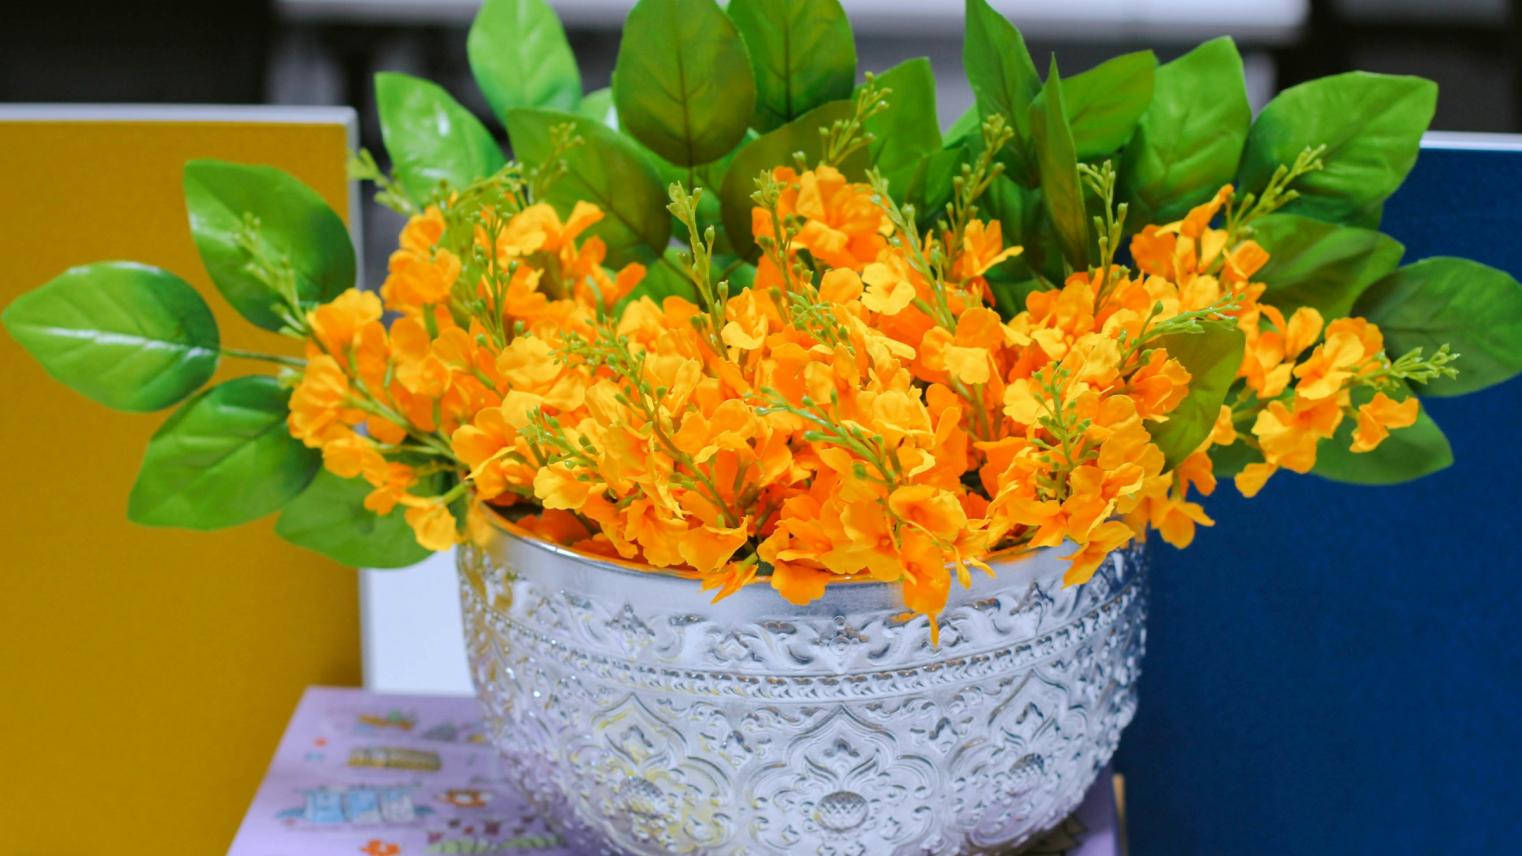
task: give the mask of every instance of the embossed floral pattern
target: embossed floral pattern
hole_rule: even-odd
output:
[[[1063,588],[1056,575],[1021,574],[1007,566],[946,609],[938,647],[930,645],[923,615],[908,619],[886,599],[874,609],[844,601],[842,610],[795,614],[764,609],[769,591],[753,590],[715,607],[698,598],[680,598],[686,581],[647,576],[636,580],[504,534],[489,546],[462,552],[462,592],[473,667],[494,739],[532,799],[572,824],[565,836],[588,853],[942,854],[1022,843],[1057,823],[1074,809],[1134,712],[1145,593],[1140,552],[1117,552],[1085,586]]]

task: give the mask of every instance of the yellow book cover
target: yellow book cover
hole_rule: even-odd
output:
[[[271,520],[212,533],[146,528],[127,522],[125,504],[148,438],[171,411],[146,415],[110,411],[56,382],[8,336],[0,336],[0,442],[8,451],[5,553],[0,578],[0,718],[8,765],[28,772],[0,783],[0,850],[6,853],[219,854],[229,844],[290,708],[307,684],[355,684],[361,679],[355,573],[278,539]],[[0,206],[7,212],[1,238],[0,305],[75,265],[128,258],[172,270],[199,288],[218,316],[226,346],[291,351],[294,343],[242,321],[209,283],[187,228],[180,171],[187,160],[205,157],[278,166],[306,182],[346,219],[352,216],[345,161],[353,115],[349,110],[265,108],[44,108],[0,107]],[[113,794],[83,806],[68,795]],[[243,366],[224,362],[217,378],[235,376]]]

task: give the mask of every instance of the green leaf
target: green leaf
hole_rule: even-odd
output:
[[[417,543],[414,533],[399,509],[381,517],[363,506],[363,502],[373,488],[362,478],[344,479],[322,469],[306,489],[284,506],[276,525],[276,533],[289,542],[311,550],[346,565],[363,568],[402,568],[426,559],[432,553]]]
[[[698,194],[697,222],[701,233],[712,225],[716,230],[716,252],[728,252],[730,244],[722,222],[719,193],[726,170],[745,144],[743,143],[729,154],[717,160],[695,167],[680,167],[672,164],[635,142],[629,140],[654,171],[667,198],[669,194],[664,189],[677,181]],[[688,229],[667,210],[672,221],[671,236],[684,244],[691,244]]]
[[[715,255],[715,265],[722,265],[723,278],[728,282],[727,294],[737,294],[740,290],[752,287],[757,273],[756,266],[735,256],[729,255]],[[697,302],[694,296],[691,302]]]
[[[1377,231],[1333,224],[1294,215],[1276,213],[1257,220],[1253,225],[1253,237],[1270,255],[1270,259],[1253,278],[1268,285],[1263,300],[1289,313],[1301,306],[1312,306],[1328,321],[1350,314],[1355,301],[1368,286],[1397,267],[1404,252],[1403,246],[1392,238]]]
[[[356,255],[345,223],[318,194],[292,176],[274,167],[238,164],[213,160],[194,160],[184,166],[183,181],[190,231],[205,268],[222,295],[248,320],[265,329],[278,330],[285,326],[280,313],[286,300],[247,268],[251,257],[238,240],[245,230],[246,214],[258,219],[254,237],[265,257],[288,262],[295,277],[297,299],[305,308],[329,301],[356,283]]]
[[[277,510],[306,487],[320,465],[321,455],[289,435],[287,427],[289,393],[274,377],[257,375],[234,379],[199,394],[176,411],[152,437],[129,501],[128,518],[140,524],[210,530],[248,522]]]
[[[54,378],[95,401],[114,408],[131,411],[156,411],[182,400],[208,381],[218,365],[219,333],[212,313],[195,289],[168,271],[128,262],[105,262],[72,268],[47,283],[14,299],[0,318],[9,332]]]
[[[951,148],[969,138],[980,134],[981,122],[976,103],[958,117],[944,134],[945,146]]]
[[[855,112],[851,101],[837,101],[823,105],[787,124],[761,136],[739,150],[726,172],[720,192],[721,208],[726,231],[736,254],[754,260],[757,251],[752,232],[752,195],[756,189],[755,181],[760,174],[780,165],[793,166],[795,153],[801,153],[809,163],[816,162],[822,153],[821,128],[828,128],[837,120],[849,119]],[[858,153],[841,169],[849,178],[859,178],[863,170],[864,155]]]
[[[929,59],[921,57],[908,60],[879,75],[877,81],[880,86],[890,91],[886,99],[888,108],[866,120],[865,129],[875,137],[869,147],[869,157],[873,166],[881,170],[892,186],[907,184],[928,155],[941,151],[942,141],[936,112],[935,79]]]
[[[602,88],[586,94],[582,99],[576,110],[577,114],[613,128],[616,124],[616,113],[613,106],[611,88]]]
[[[1042,207],[1039,189],[1027,188],[1003,175],[994,178],[983,201],[990,216],[1000,221],[1003,238],[1007,245],[1028,242],[1039,226]],[[1033,252],[1037,248],[1027,247],[1026,252]]]
[[[441,184],[457,189],[495,173],[506,163],[497,143],[485,126],[444,90],[431,82],[402,73],[384,72],[376,75],[376,98],[383,140],[399,182],[415,203],[425,203],[439,193]]]
[[[743,139],[755,109],[757,91],[746,48],[734,24],[712,0],[639,0],[628,14],[613,75],[612,90],[622,128],[660,156],[679,166],[699,165],[716,159],[730,152]]]
[[[466,47],[470,68],[494,114],[501,119],[513,108],[528,107],[575,110],[581,99],[581,82],[578,67],[558,16],[545,0],[486,0],[474,19],[467,38]]]
[[[1384,203],[1380,202],[1371,205],[1354,215],[1347,221],[1348,225],[1354,225],[1362,228],[1377,229],[1381,227]]]
[[[566,172],[553,182],[547,199],[565,216],[577,201],[589,201],[601,206],[605,216],[586,233],[601,237],[608,247],[607,263],[615,266],[634,261],[646,261],[664,250],[670,238],[671,220],[666,209],[667,191],[635,145],[602,123],[580,116],[543,110],[517,109],[508,113],[507,124],[517,158],[526,163],[539,163],[554,150],[551,132],[558,125],[571,124],[583,142],[565,153]]]
[[[915,163],[905,179],[902,173],[898,179],[889,178],[889,194],[896,201],[913,206],[919,225],[928,228],[938,218],[944,216],[945,205],[950,201],[954,187],[953,182],[960,174],[960,169],[967,157],[966,147],[959,144],[952,148],[939,150],[922,157]]]
[[[1262,452],[1239,440],[1223,446],[1211,446],[1208,452],[1214,474],[1219,479],[1225,479],[1239,474],[1248,464],[1264,462]]]
[[[1290,165],[1305,148],[1324,145],[1324,169],[1300,177],[1293,186],[1301,195],[1280,210],[1334,222],[1353,223],[1396,190],[1415,163],[1421,137],[1434,115],[1437,92],[1435,83],[1415,77],[1352,72],[1310,81],[1284,90],[1265,107],[1252,126],[1241,165],[1239,184],[1244,191],[1260,192],[1279,165]]]
[[[731,0],[727,9],[747,47],[757,90],[754,127],[767,132],[792,120],[823,103],[850,97],[855,79],[857,58],[852,29],[839,0]]]
[[[1151,51],[1141,51],[1116,57],[1067,80],[1063,85],[1065,102],[1078,159],[1087,160],[1116,151],[1126,144],[1152,99],[1157,58]]]
[[[1046,83],[1040,95],[1031,105],[1031,126],[1035,152],[1040,171],[1041,196],[1064,257],[1074,270],[1082,270],[1087,266],[1089,235],[1089,219],[1085,206],[1072,133],[1067,123],[1062,85],[1054,56]]]
[[[1152,346],[1165,349],[1172,358],[1178,360],[1191,375],[1188,395],[1164,422],[1147,424],[1155,444],[1164,452],[1167,469],[1175,467],[1200,446],[1209,435],[1219,415],[1221,406],[1235,378],[1243,356],[1244,336],[1236,327],[1225,323],[1208,323],[1201,332],[1168,334],[1158,337]]]
[[[1026,153],[1032,138],[1030,104],[1043,89],[1037,70],[1019,31],[985,0],[967,0],[963,56],[964,67],[982,121],[996,114],[1003,116],[1014,133],[1007,155],[1015,177],[1023,180],[1030,171],[1029,157]]]
[[[1181,218],[1190,208],[1211,198],[1221,186],[1233,180],[1247,135],[1251,114],[1246,95],[1241,57],[1230,38],[1223,37],[1205,43],[1157,70],[1152,100],[1123,155],[1120,168],[1121,198],[1129,204],[1127,227],[1134,231],[1147,224],[1162,224]]]
[[[993,272],[1015,282],[1044,276],[1042,287],[1051,287],[1052,282],[1061,282],[1065,274],[1063,256],[1050,219],[1046,215],[1045,206],[1040,188],[1029,188],[1002,175],[995,178],[983,200],[988,215],[999,220],[1005,246],[1022,246],[1024,252],[1006,263],[1007,270]],[[1018,296],[1018,309],[1024,310],[1024,292]],[[1006,311],[1002,303],[999,311]]]
[[[1367,485],[1388,485],[1410,481],[1446,468],[1453,463],[1452,450],[1446,437],[1423,407],[1412,427],[1396,429],[1372,452],[1354,453],[1350,448],[1356,418],[1345,418],[1334,437],[1319,442],[1314,474],[1333,481]],[[1366,386],[1354,390],[1353,404],[1360,405],[1367,402],[1374,394]]]
[[[1388,355],[1397,357],[1419,346],[1428,356],[1447,343],[1459,357],[1455,364],[1459,371],[1457,378],[1439,378],[1417,388],[1422,395],[1451,396],[1473,392],[1509,379],[1522,371],[1522,284],[1503,271],[1466,259],[1439,257],[1420,261],[1389,274],[1369,288],[1358,301],[1355,311],[1378,325],[1385,335]]]

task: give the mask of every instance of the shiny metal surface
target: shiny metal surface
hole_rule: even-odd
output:
[[[1057,823],[1076,807],[1134,713],[1139,662],[1144,648],[1145,575],[1140,551],[1113,555],[1087,585],[1063,589],[1064,562],[1051,549],[996,563],[997,579],[978,575],[971,590],[953,586],[936,647],[930,646],[926,617],[906,615],[896,586],[871,583],[837,585],[808,607],[792,607],[766,585],[749,586],[717,605],[691,580],[599,562],[500,529],[488,546],[460,550],[461,589],[473,675],[494,740],[529,797],[562,822],[568,841],[587,853],[842,854],[952,854],[1016,846]]]

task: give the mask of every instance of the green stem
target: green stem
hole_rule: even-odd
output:
[[[428,434],[416,429],[406,417],[380,402],[364,388],[362,384],[357,384],[356,388],[367,397],[362,399],[349,397],[346,402],[352,407],[383,418],[404,429],[416,441],[423,446],[431,448],[434,453],[446,458],[454,459],[454,453],[447,440],[440,434]]]
[[[233,357],[251,360],[265,361],[292,367],[304,368],[307,364],[305,359],[266,353],[236,348],[224,347],[219,350],[223,356]]]

